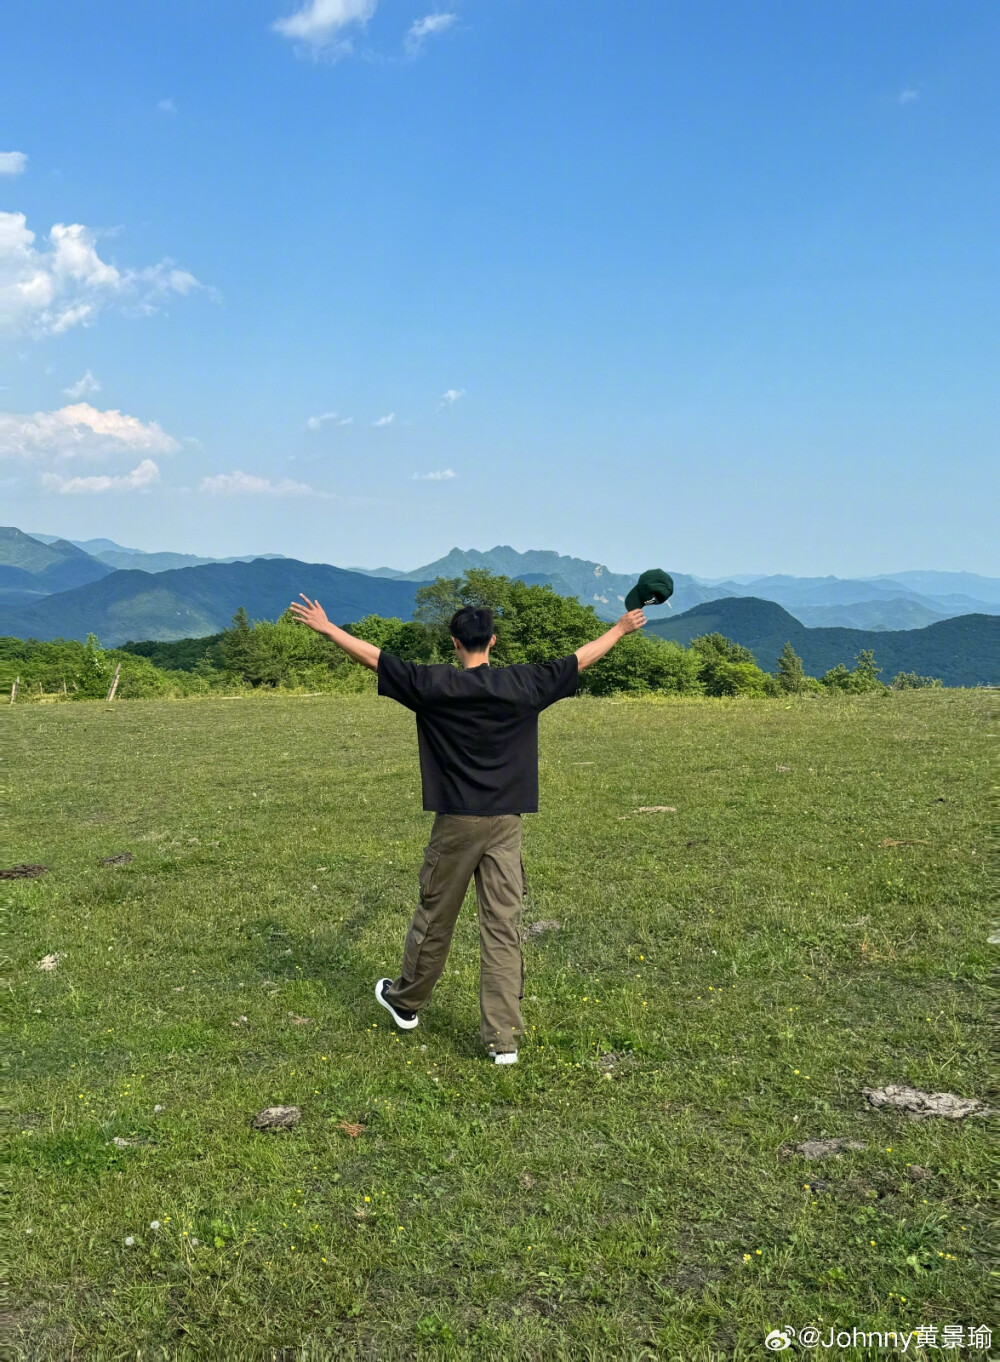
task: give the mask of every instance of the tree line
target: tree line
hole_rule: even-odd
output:
[[[275,690],[356,693],[374,689],[374,676],[325,639],[296,622],[288,612],[275,621],[253,621],[241,607],[230,628],[215,636],[171,642],[129,642],[116,649],[103,649],[93,634],[85,641],[0,639],[0,683],[7,692],[18,678],[20,700],[54,697],[104,699],[116,667],[121,664],[118,694],[122,699]],[[626,636],[601,660],[581,675],[580,692],[593,695],[782,696],[790,694],[859,693],[941,686],[940,680],[900,672],[887,686],[871,650],[859,653],[851,670],[842,663],[819,678],[808,677],[790,642],[785,644],[773,675],[763,670],[750,650],[716,632],[693,639],[688,647],[642,632]],[[539,662],[566,655],[608,628],[591,607],[542,585],[532,585],[483,569],[471,569],[461,578],[441,578],[418,589],[412,621],[370,615],[350,625],[350,632],[408,661],[457,664],[447,625],[452,615],[462,604],[489,605],[495,613],[497,640],[494,665]]]

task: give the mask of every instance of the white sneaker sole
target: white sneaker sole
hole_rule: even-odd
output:
[[[375,988],[375,995],[378,1002],[389,1012],[398,1028],[405,1030],[415,1029],[418,1025],[419,1018],[415,1016],[411,1020],[403,1019],[383,996],[381,991],[383,986],[392,983],[391,979],[385,978],[377,981]]]
[[[518,1063],[518,1053],[516,1052],[499,1053],[493,1054],[493,1062],[497,1065],[512,1065]]]

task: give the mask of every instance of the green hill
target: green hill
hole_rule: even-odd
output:
[[[23,609],[6,609],[0,599],[0,635],[47,640],[59,637],[83,640],[89,632],[95,632],[106,647],[130,640],[167,641],[217,633],[228,626],[237,607],[244,606],[252,618],[276,619],[300,591],[319,597],[333,621],[343,624],[373,613],[410,619],[418,583],[367,577],[323,564],[309,564],[290,559],[271,559],[176,569],[153,574],[133,570],[110,572],[101,581],[45,598]]]
[[[980,614],[961,615],[916,630],[878,631],[841,628],[809,628],[776,603],[752,597],[730,597],[698,605],[673,619],[656,621],[647,626],[647,632],[685,644],[700,635],[718,631],[751,650],[764,670],[775,671],[780,650],[788,640],[802,658],[806,672],[817,677],[841,663],[850,667],[860,650],[872,649],[886,681],[900,671],[936,676],[950,686],[1000,685],[1000,617]]]

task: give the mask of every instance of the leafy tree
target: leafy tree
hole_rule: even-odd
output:
[[[881,689],[882,684],[878,679],[882,669],[875,665],[875,659],[874,650],[863,650],[856,656],[854,674],[858,679],[859,688],[867,690]]]
[[[806,688],[805,676],[802,660],[795,652],[789,640],[784,646],[779,657],[776,678],[781,691],[792,694],[803,692]]]
[[[389,639],[386,646],[393,654],[401,659],[425,664],[439,660],[437,645],[434,635],[422,622],[414,620],[402,622]]]
[[[199,671],[205,675],[205,663],[212,669],[222,670],[225,665],[220,645],[224,635],[220,634],[169,641],[128,641],[122,645],[120,650],[149,658],[157,668],[168,671],[174,670]]]
[[[348,626],[348,632],[356,637],[368,642],[381,649],[386,646],[387,641],[395,629],[401,626],[402,622],[398,617],[383,617],[376,615],[368,615]]]
[[[91,632],[87,636],[83,651],[82,664],[79,676],[79,690],[88,698],[98,697],[108,691],[115,664],[111,662],[107,653],[101,648],[97,635]]]
[[[757,664],[757,659],[749,649],[718,632],[713,632],[693,638],[690,646],[704,657],[717,656],[728,662]]]
[[[425,624],[417,620],[404,622],[396,617],[387,618],[371,615],[351,625],[349,632],[404,660],[425,663],[439,660],[437,642],[434,632]]]
[[[828,689],[849,692],[853,689],[852,674],[844,663],[839,663],[833,668],[828,670],[821,679],[821,683]]]
[[[429,630],[443,656],[452,650],[447,625],[453,615],[466,602],[461,593],[463,583],[461,578],[450,578],[438,577],[432,582],[418,588],[415,594],[414,618]]]
[[[286,611],[278,620],[250,622],[245,611],[241,610],[234,616],[233,627],[224,634],[220,645],[230,676],[252,686],[279,687],[304,687],[310,689],[329,689],[333,680],[332,674],[354,665],[333,643],[301,625]]]
[[[582,605],[576,598],[558,595],[549,585],[529,585],[518,580],[501,579],[499,586],[492,588],[501,601],[501,612],[497,626],[499,660],[503,663],[519,662],[534,663],[565,656],[601,634],[608,627],[600,621],[592,607]]]
[[[558,595],[547,585],[532,585],[476,567],[467,571],[462,579],[440,579],[418,593],[417,618],[432,627],[431,620],[438,620],[435,641],[443,659],[450,660],[454,657],[448,626],[452,613],[462,605],[488,606],[493,610],[497,642],[491,657],[495,665],[545,661],[566,655],[584,643],[598,636],[606,628],[591,607],[582,605],[576,598]],[[436,588],[434,595],[421,600],[421,592]]]

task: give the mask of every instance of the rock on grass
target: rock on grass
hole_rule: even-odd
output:
[[[981,1101],[943,1092],[928,1093],[901,1085],[888,1085],[883,1088],[863,1088],[862,1092],[872,1107],[876,1109],[888,1108],[902,1111],[912,1119],[919,1120],[934,1117],[956,1120],[975,1114],[988,1114],[988,1108]]]
[[[534,939],[547,932],[560,930],[562,923],[558,920],[539,920],[528,925],[524,930],[524,934],[527,939]]]
[[[301,1119],[302,1114],[300,1108],[296,1106],[273,1106],[262,1110],[251,1120],[251,1128],[258,1130],[281,1129],[289,1129],[295,1127]]]

